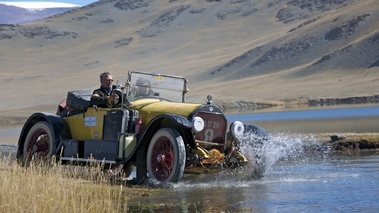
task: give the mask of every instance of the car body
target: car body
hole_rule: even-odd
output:
[[[216,106],[212,104],[212,97],[208,94],[206,103],[186,103],[185,96],[188,91],[187,85],[188,81],[184,77],[152,73],[130,71],[123,87],[117,82],[113,90],[117,97],[112,108],[101,108],[90,104],[91,91],[86,90],[72,91],[68,92],[67,98],[60,103],[56,114],[37,112],[30,116],[24,125],[19,138],[17,158],[26,165],[34,158],[41,158],[46,160],[55,155],[62,163],[77,162],[85,163],[92,162],[97,162],[116,167],[122,166],[125,171],[129,171],[132,166],[136,166],[136,180],[142,180],[150,178],[163,183],[180,181],[184,173],[204,173],[215,172],[226,169],[250,165],[254,167],[252,177],[262,177],[264,170],[264,157],[258,152],[253,154],[254,159],[249,159],[241,152],[240,147],[244,136],[248,135],[254,138],[249,144],[257,150],[268,138],[268,132],[256,126],[243,124],[238,121],[228,123],[225,114]]]

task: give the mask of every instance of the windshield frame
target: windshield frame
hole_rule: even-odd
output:
[[[185,102],[185,95],[188,91],[187,85],[188,79],[180,76],[168,75],[166,74],[142,72],[138,71],[128,71],[128,77],[126,87],[126,91],[127,99],[132,100],[130,101],[146,98],[154,98],[161,99],[174,102]],[[146,87],[146,95],[142,95],[136,96],[136,90],[141,88]],[[141,85],[142,81],[141,80],[142,78],[148,82],[148,86]]]

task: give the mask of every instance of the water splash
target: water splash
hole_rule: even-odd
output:
[[[267,139],[263,140],[255,135],[244,135],[240,149],[243,154],[250,160],[250,167],[254,167],[258,164],[264,164],[262,172],[264,174],[268,172],[272,166],[279,162],[296,162],[296,163],[308,161],[314,157],[320,157],[324,158],[327,153],[327,149],[324,145],[317,141],[316,137],[312,135],[297,135],[292,133],[278,132],[273,134]]]
[[[282,164],[294,165],[295,164],[306,164],[316,159],[323,159],[328,156],[328,152],[324,145],[317,140],[315,136],[311,135],[299,135],[291,133],[279,132],[273,134],[266,140],[262,141],[260,137],[252,134],[246,134],[241,139],[242,143],[239,150],[249,159],[250,164],[246,167],[241,167],[234,169],[227,169],[215,174],[189,175],[185,175],[184,179],[178,183],[173,185],[173,188],[185,188],[189,190],[193,188],[198,188],[200,189],[218,187],[222,186],[226,188],[244,187],[248,186],[265,184],[268,181],[283,181],[280,177],[286,173],[282,170],[278,177],[276,174],[274,180],[268,180],[265,178],[262,180],[256,180],[252,179],[254,168],[258,162],[255,161],[257,155],[262,156],[262,160],[265,164],[263,173],[265,174],[270,173],[270,169],[275,165]]]

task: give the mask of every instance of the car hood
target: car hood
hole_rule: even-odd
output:
[[[180,115],[184,117],[188,118],[189,114],[191,113],[200,106],[203,104],[195,103],[184,103],[170,102],[162,100],[156,99],[142,99],[140,100],[136,100],[128,107],[130,108],[138,110],[142,119],[147,123],[156,116],[163,114],[173,114]]]

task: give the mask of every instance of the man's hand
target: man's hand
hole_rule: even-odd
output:
[[[119,95],[118,95],[114,92],[112,91],[111,95],[109,96],[108,97],[108,103],[110,103],[114,108],[118,103],[120,98]]]
[[[109,103],[113,104],[115,100],[116,95],[113,91],[111,95],[107,97],[108,103]]]

